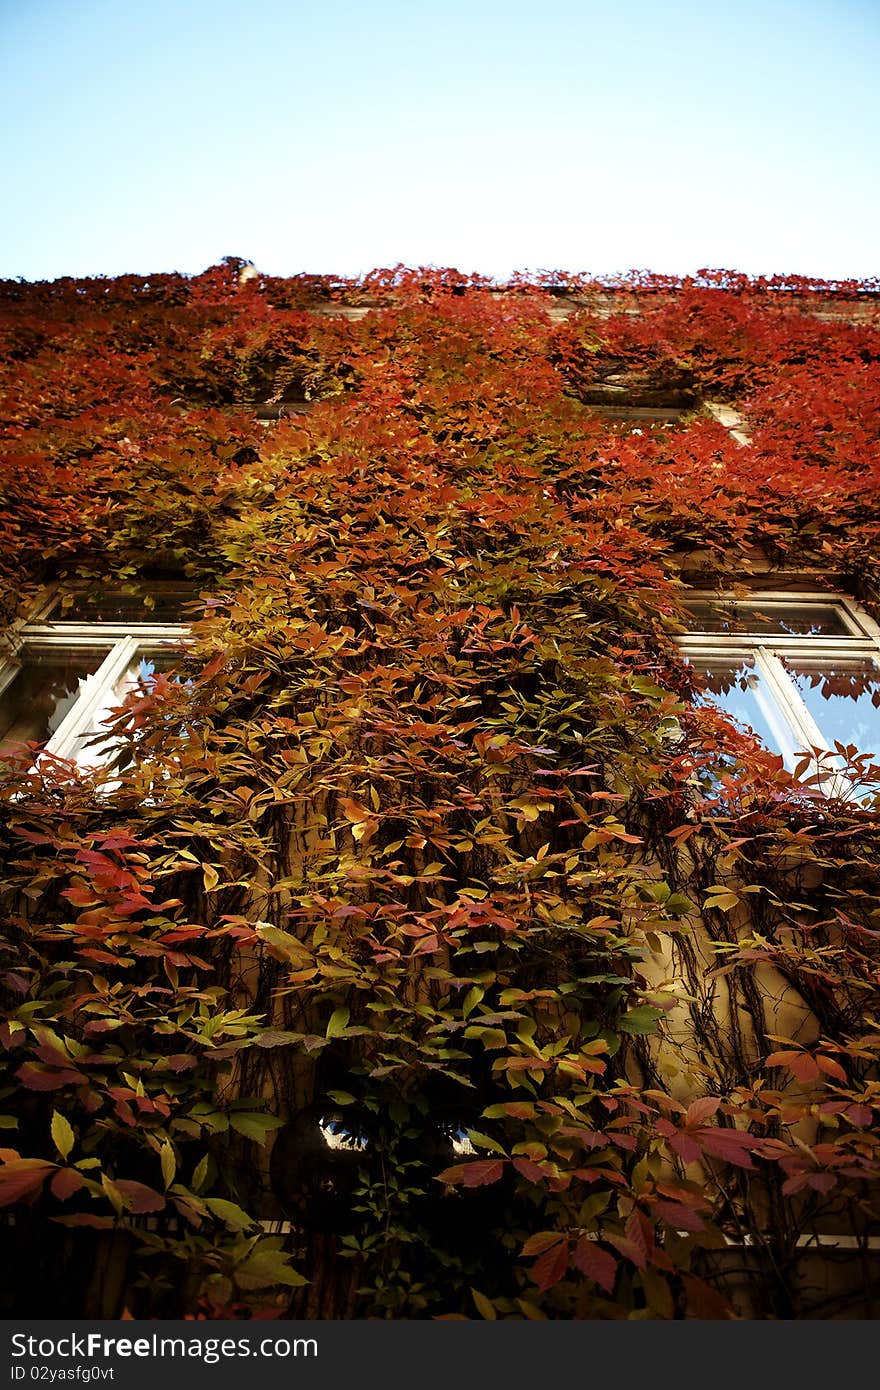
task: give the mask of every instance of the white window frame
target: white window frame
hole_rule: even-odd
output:
[[[12,635],[11,651],[0,659],[0,702],[21,668],[21,659],[30,653],[68,652],[97,647],[110,648],[96,671],[82,679],[78,697],[42,750],[43,754],[72,761],[84,770],[97,771],[111,761],[115,750],[112,740],[93,744],[110,712],[121,703],[117,685],[127,669],[138,659],[158,656],[169,649],[179,649],[190,637],[190,628],[185,624],[138,622],[83,622],[47,617],[61,591],[57,586],[42,591],[28,618],[16,625]]]
[[[866,659],[875,662],[880,680],[880,627],[853,598],[837,590],[757,590],[745,593],[691,589],[687,593],[685,603],[709,603],[747,608],[776,604],[803,607],[811,605],[834,608],[849,631],[846,635],[817,635],[752,632],[721,633],[692,631],[674,638],[681,652],[695,666],[719,659],[739,664],[751,661],[760,679],[755,696],[791,772],[809,749],[817,749],[839,760],[834,748],[822,732],[785,669],[784,659],[802,659],[830,665],[852,659]],[[818,779],[818,788],[824,795],[856,800],[856,789],[842,773],[828,773],[828,760],[812,762],[807,774]]]
[[[729,433],[731,438],[741,447],[747,447],[751,442],[751,435],[747,421],[741,413],[731,406],[716,402],[705,400],[703,404],[706,411],[712,417]]]

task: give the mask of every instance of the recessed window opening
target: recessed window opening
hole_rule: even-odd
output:
[[[685,656],[703,678],[702,701],[716,706],[780,756],[787,770],[826,795],[856,800],[870,800],[880,789],[880,628],[849,596],[792,592],[770,592],[744,597],[695,593],[687,602],[689,632],[676,640]],[[857,786],[843,770],[856,755],[878,768],[863,785]]]
[[[29,745],[92,770],[120,763],[120,748],[107,729],[107,722],[133,690],[148,690],[157,673],[171,667],[190,631],[183,623],[164,621],[165,613],[179,614],[182,604],[192,598],[191,590],[157,587],[149,607],[143,595],[106,591],[103,595],[87,590],[74,591],[70,602],[61,591],[46,592],[16,633],[14,650],[0,662],[0,756],[15,756]]]
[[[187,608],[197,599],[196,585],[191,583],[137,582],[120,589],[103,584],[87,585],[53,590],[33,616],[33,621],[44,619],[53,623],[126,623],[149,624],[186,622]]]
[[[592,404],[587,406],[590,415],[602,420],[618,432],[640,434],[674,425],[688,413],[685,408],[674,406],[637,406],[621,403],[604,405]]]

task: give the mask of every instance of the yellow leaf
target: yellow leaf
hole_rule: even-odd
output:
[[[491,1300],[477,1290],[471,1287],[471,1293],[478,1311],[483,1318],[487,1320],[496,1320],[497,1316],[495,1308]]]
[[[51,1122],[51,1135],[56,1148],[63,1160],[67,1159],[73,1147],[75,1139],[74,1131],[65,1117],[54,1110]]]
[[[173,1183],[176,1172],[176,1158],[172,1146],[167,1142],[162,1144],[160,1151],[160,1157],[162,1174],[166,1189]]]

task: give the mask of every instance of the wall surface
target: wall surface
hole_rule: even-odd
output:
[[[102,641],[101,605],[128,590],[119,636],[143,634],[166,586],[188,586],[186,641],[115,706],[111,763],[6,746],[1,767],[3,1159],[4,1316],[247,1316],[274,1309],[308,1317],[647,1318],[873,1316],[879,1227],[877,774],[870,746],[840,747],[835,782],[790,766],[705,697],[696,665],[684,660],[688,593],[849,595],[864,626],[836,647],[808,630],[820,672],[809,696],[872,723],[880,698],[872,667],[878,590],[880,351],[876,286],[730,276],[585,285],[562,276],[498,287],[449,272],[397,271],[354,282],[256,277],[227,262],[199,276],[3,285],[0,579],[7,702],[23,658],[67,649],[71,632],[45,595],[92,595],[81,643]]]

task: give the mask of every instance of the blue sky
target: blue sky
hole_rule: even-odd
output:
[[[734,0],[730,5],[653,0],[507,0],[413,0],[286,0],[91,0],[0,0],[0,89],[5,147],[0,158],[6,212],[0,220],[0,276],[28,278],[202,269],[228,254],[249,257],[264,271],[357,274],[377,266],[435,264],[502,277],[514,269],[566,269],[608,273],[635,267],[682,273],[709,266],[763,273],[790,271],[831,277],[876,275],[880,240],[880,81],[880,7],[872,0]]]

